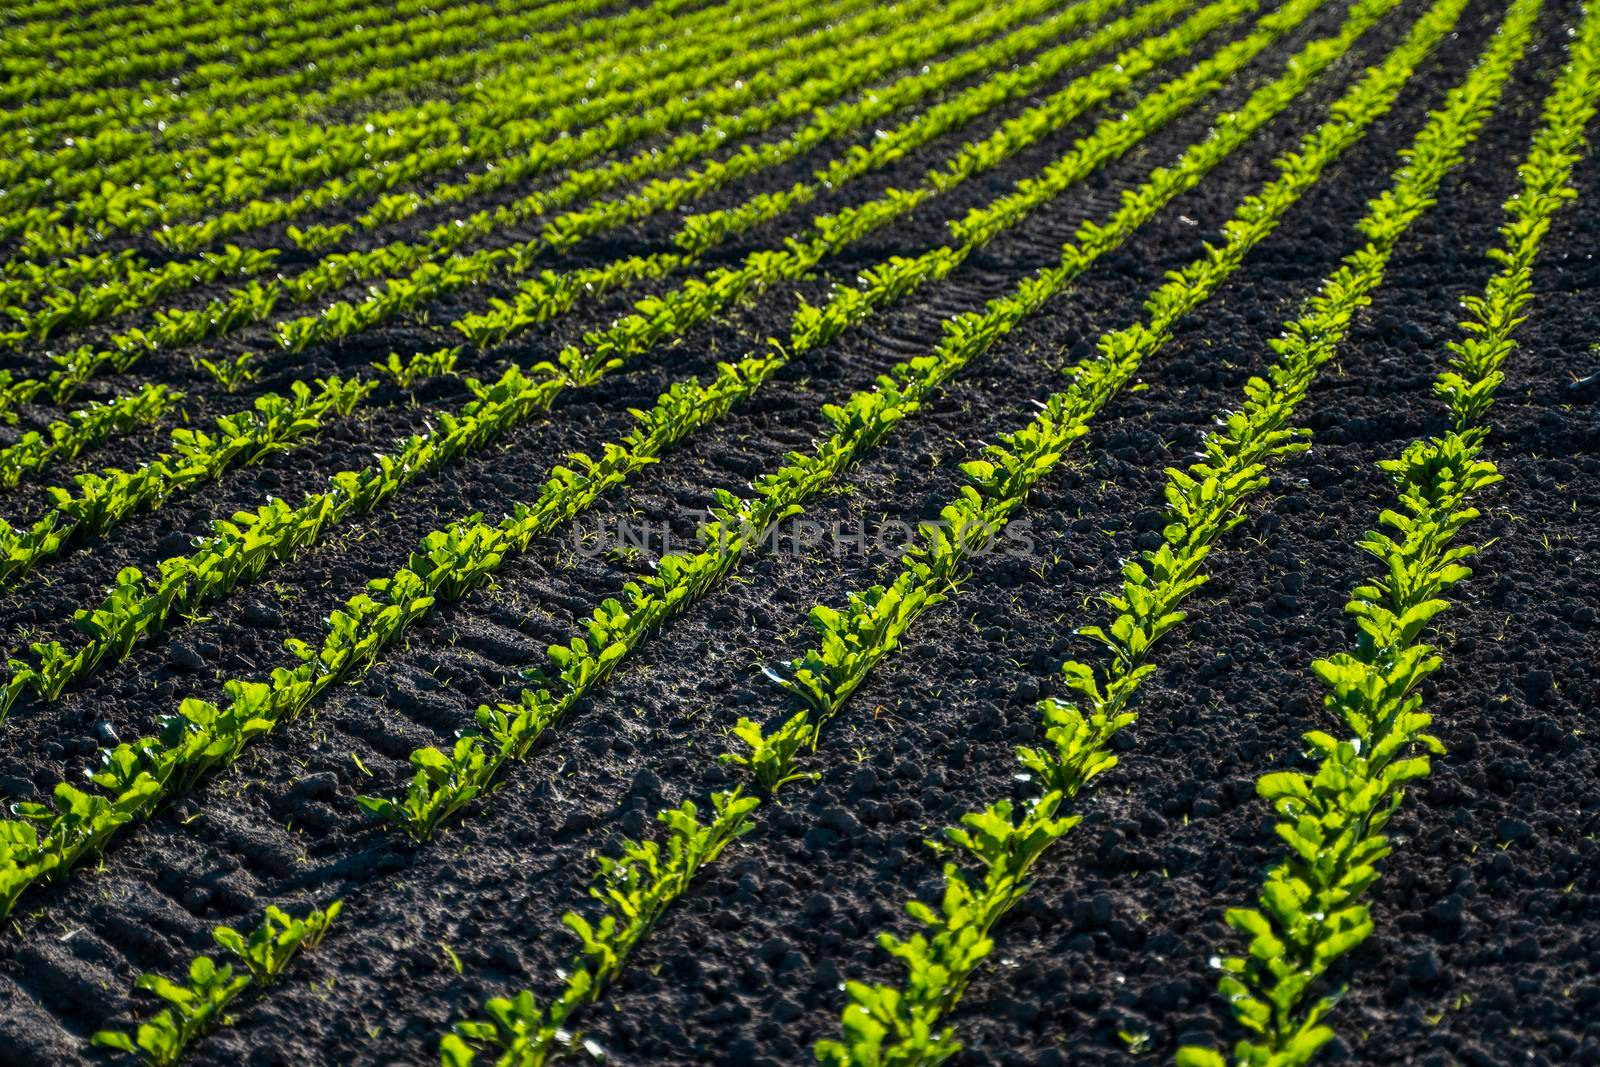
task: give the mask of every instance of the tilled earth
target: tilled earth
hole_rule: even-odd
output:
[[[740,488],[822,433],[820,409],[939,340],[941,320],[998,295],[1056,255],[1080,220],[1098,216],[1345,14],[1334,4],[1268,50],[1244,77],[1003,237],[959,271],[786,370],[752,402],[613,493],[570,534],[531,546],[486,590],[438,610],[380,663],[112,846],[103,865],[33,898],[0,941],[0,1063],[95,1063],[87,1036],[150,1012],[132,977],[182,969],[218,923],[253,924],[262,906],[346,900],[336,933],[268,995],[243,1001],[233,1024],[195,1047],[195,1064],[433,1063],[438,1033],[491,996],[527,987],[548,996],[576,945],[559,916],[586,903],[593,853],[649,831],[654,811],[730,784],[716,758],[740,715],[771,721],[790,707],[767,675],[808,647],[807,610],[891,576],[896,552],[871,531],[936,515],[977,445],[1024,421],[1101,332],[1130,322],[1165,271],[1184,265],[1357,73],[1391,49],[1423,5],[1407,0],[1270,127],[878,446],[805,522],[870,531],[864,546],[820,540],[752,556],[733,580],[657,636],[453,831],[420,848],[363,820],[350,797],[401,785],[412,748],[449,739],[480,703],[505,699],[594,605],[648,568],[650,551],[592,552],[599,536],[625,523],[685,545],[714,487]],[[1061,660],[1089,652],[1072,631],[1104,615],[1094,599],[1160,527],[1161,480],[1272,358],[1266,343],[1358,239],[1352,227],[1423,120],[1486,43],[1501,10],[1480,0],[1382,118],[1107,410],[1021,515],[1030,550],[989,556],[854,696],[816,753],[817,784],[793,787],[666,917],[583,1026],[616,1063],[691,1064],[809,1063],[812,1043],[837,1032],[844,979],[892,980],[901,972],[874,937],[908,928],[903,901],[938,892],[941,861],[923,842],[965,813],[1015,792],[1013,747],[1030,739]],[[1471,155],[1397,251],[1384,285],[1300,410],[1313,448],[1284,464],[1213,559],[1213,575],[1164,649],[1118,759],[1080,807],[1084,820],[1040,866],[1028,897],[996,929],[996,950],[953,1017],[965,1064],[1157,1062],[1188,1040],[1217,1045],[1234,1033],[1209,960],[1237,947],[1222,910],[1250,900],[1278,847],[1253,782],[1271,768],[1302,765],[1300,734],[1327,722],[1309,664],[1349,643],[1344,601],[1373,564],[1355,545],[1394,495],[1376,462],[1442,424],[1431,386],[1460,307],[1496,268],[1486,256],[1575,9],[1550,2],[1532,50]],[[1374,904],[1378,933],[1346,962],[1329,1063],[1600,1064],[1600,786],[1590,739],[1596,710],[1600,457],[1600,337],[1600,167],[1591,156],[1576,175],[1581,198],[1558,217],[1535,276],[1537,294],[1495,409],[1489,454],[1503,474],[1469,533],[1484,548],[1436,635],[1444,665],[1423,690],[1449,752],[1404,800]],[[917,254],[946,240],[945,226],[1062,153],[1099,112],[834,261],[559,405],[485,454],[450,467],[51,706],[21,706],[6,725],[0,792],[23,798],[88,765],[97,747],[146,732],[185,695],[218,698],[223,678],[264,674],[364,581],[391,573],[426,531],[477,511],[494,518],[535,490],[555,457],[617,437],[666,384],[786,335],[792,309],[887,256]],[[119,570],[180,552],[213,518],[278,495],[291,500],[468,394],[444,383],[133,521],[22,583],[0,602],[13,644],[59,633]],[[439,345],[449,330],[415,322],[274,365],[280,378],[358,368],[375,355]],[[912,182],[958,143],[951,137],[817,204],[827,211]],[[560,318],[512,354],[537,359],[626,309],[639,289]],[[656,220],[574,252],[577,264],[664,247],[672,220]],[[831,156],[822,152],[710,201],[722,207],[788,184]],[[196,393],[213,414],[229,406],[177,354],[148,369]],[[718,252],[720,263],[776,241],[797,223],[786,218]],[[119,463],[154,454],[155,434],[133,441]],[[22,489],[7,499],[8,514],[37,506]],[[961,131],[984,135],[1021,105]]]

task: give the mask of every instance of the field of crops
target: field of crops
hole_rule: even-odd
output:
[[[26,0],[0,10],[0,919],[0,1064],[497,1065],[1004,1065],[1600,1064],[1600,3],[1571,0],[315,0]]]

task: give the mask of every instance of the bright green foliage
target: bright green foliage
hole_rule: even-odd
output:
[[[54,335],[152,304],[169,293],[226,278],[245,277],[266,272],[276,264],[277,250],[253,250],[227,245],[219,252],[204,254],[192,261],[171,263],[143,271],[128,271],[89,288],[53,288],[39,295],[40,307],[32,311],[14,306],[6,309],[18,328],[0,335],[0,345],[18,346],[30,341],[39,343]],[[131,264],[126,258],[120,263]]]
[[[575,172],[559,184],[440,230],[454,248],[467,236],[539,217],[580,198],[659,174],[675,164],[700,160],[730,141],[764,131],[781,122],[809,116],[805,125],[789,136],[750,146],[681,176],[651,180],[635,192],[548,217],[538,238],[424,265],[361,300],[339,302],[315,314],[277,324],[278,341],[292,350],[362,330],[445,294],[475,286],[491,271],[522,273],[546,254],[640,218],[671,210],[726,185],[782,163],[855,130],[973,72],[1008,59],[1104,13],[1125,0],[1089,0],[1001,41],[898,81],[860,101],[821,108],[817,106],[892,70],[903,68],[1037,14],[1048,5],[1041,0],[1015,0],[976,19],[947,26],[937,24],[983,9],[978,0],[965,0],[934,17],[909,22],[887,40],[862,39],[851,52],[859,56],[827,55],[808,61],[830,73],[660,146],[645,148],[625,161]],[[546,270],[527,284],[520,299],[545,319],[583,297],[646,277],[661,277],[694,261],[698,255],[663,254],[629,258],[565,275]],[[497,313],[472,314],[454,324],[477,348],[497,342],[531,323],[511,318],[511,306],[496,301]],[[1163,0],[1158,6],[1169,10],[1184,6],[1179,0]],[[1154,26],[1160,19],[1147,16],[1138,22]],[[1133,30],[1119,25],[1122,36]]]
[[[1068,86],[985,141],[965,148],[953,163],[935,172],[915,197],[894,193],[837,216],[817,220],[820,236],[806,245],[753,254],[742,269],[720,271],[639,305],[639,312],[585,338],[586,351],[572,345],[553,363],[540,363],[526,373],[514,366],[458,416],[441,416],[442,431],[411,439],[399,454],[380,457],[377,466],[336,475],[331,491],[309,497],[299,509],[276,501],[247,518],[251,552],[229,548],[246,535],[235,522],[218,524],[219,534],[187,561],[166,561],[162,590],[179,590],[190,604],[232,588],[285,553],[305,546],[349,513],[368,510],[413,479],[496,438],[550,404],[567,386],[591,384],[623,362],[782,277],[800,277],[825,257],[908,212],[924,199],[1000,161],[1128,85],[1135,75],[1233,18],[1253,0],[1220,0],[1153,44],[1149,42]],[[802,307],[791,349],[822,344],[876,307],[954,269],[973,250],[1109,158],[1130,148],[1155,127],[1216,88],[1215,74],[1240,67],[1268,39],[1258,34],[1168,86],[1140,108],[1148,124],[1105,122],[1038,181],[1004,201],[994,213],[975,212],[964,225],[961,244],[909,260],[896,260],[868,278],[866,287],[843,291],[823,312]],[[137,593],[142,577],[118,582],[119,616],[165,601],[160,617],[171,617],[179,594]],[[1170,196],[1199,180],[1202,167],[1171,183]],[[204,586],[195,586],[188,576],[197,570],[206,575]],[[1091,37],[1084,49],[1101,47]],[[1294,20],[1279,16],[1280,27]]]
[[[170,496],[215,479],[234,465],[256,463],[320,429],[325,418],[346,413],[376,385],[332,378],[320,381],[316,395],[299,382],[289,398],[271,394],[256,398],[253,410],[218,418],[214,434],[182,427],[171,433],[176,452],[131,471],[112,470],[76,476],[77,490],[49,489],[54,507],[27,530],[17,531],[0,519],[0,581],[17,577],[76,541],[104,532],[134,511],[159,507]],[[56,699],[66,685],[91,673],[107,655],[120,660],[142,636],[158,632],[168,614],[183,607],[185,593],[194,594],[187,574],[163,564],[163,583],[152,595],[145,596],[146,580],[136,568],[125,568],[100,608],[75,613],[75,626],[91,640],[74,653],[57,641],[32,644],[32,661],[11,658],[6,688],[0,691],[0,717],[6,713],[25,688],[47,701]]]
[[[493,164],[463,180],[436,187],[427,204],[456,203],[589,158],[602,148],[613,148],[675,128],[689,117],[731,111],[737,100],[771,95],[805,78],[796,66],[826,56],[831,49],[883,31],[917,7],[921,0],[874,8],[857,0],[836,0],[803,9],[769,0],[751,9],[738,27],[714,33],[715,15],[699,10],[688,17],[708,24],[667,55],[647,51],[599,72],[566,62],[559,75],[530,84],[507,80],[501,98],[479,92],[480,105],[436,120],[439,132],[396,161],[367,162],[319,185],[298,188],[289,198],[237,197],[234,209],[162,232],[162,242],[172,250],[189,251],[232,235],[285,221],[358,198],[379,197],[369,225],[393,222],[410,214],[409,196],[383,196],[434,174],[476,163]],[[562,138],[563,130],[583,132]]]
[[[1077,817],[1056,818],[1061,796],[1052,792],[1016,812],[1009,801],[1001,801],[984,811],[963,816],[960,826],[947,828],[945,836],[984,872],[981,883],[972,884],[957,863],[945,864],[945,892],[936,907],[914,900],[907,905],[912,918],[931,932],[902,940],[889,933],[880,934],[879,943],[906,968],[906,979],[900,987],[849,982],[845,991],[851,1002],[842,1016],[843,1040],[818,1042],[817,1061],[831,1066],[864,1063],[903,1064],[943,1062],[961,1048],[948,1028],[936,1031],[937,1019],[960,999],[978,963],[992,951],[989,929],[1027,892],[1026,874],[1046,849],[1079,822]]]
[[[1130,200],[1105,227],[1083,226],[1093,239],[1085,248],[1069,244],[1061,265],[1027,279],[1017,293],[947,322],[945,339],[933,353],[896,366],[878,385],[822,412],[834,432],[809,455],[792,454],[781,469],[755,479],[749,499],[718,489],[710,521],[699,530],[703,551],[665,556],[652,576],[624,587],[622,598],[602,603],[587,626],[587,634],[549,649],[550,661],[516,702],[478,709],[479,736],[470,734],[448,754],[435,750],[426,755],[402,800],[363,799],[366,810],[400,823],[413,837],[426,838],[467,799],[479,796],[507,763],[520,759],[540,735],[611,674],[634,646],[701,599],[780,523],[837,480],[838,475],[954,376],[1106,253],[1119,245],[1169,199],[1194,184],[1258,126],[1293,98],[1280,89],[1250,111],[1242,112],[1183,158],[1183,165],[1159,172],[1161,195]],[[1104,122],[1037,180],[998,202],[992,213],[974,212],[965,222],[969,242],[984,242],[1094,166],[1106,143],[1131,147],[1141,136],[1136,124],[1120,117]],[[795,346],[822,343],[856,320],[886,293],[899,293],[959,258],[951,249],[939,249],[915,260],[896,260],[888,269],[869,276],[862,288],[839,291],[826,309],[803,308],[796,318]],[[1303,0],[1274,14],[1265,28],[1217,54],[1217,65],[1240,64],[1315,8],[1315,0]],[[791,778],[792,768],[771,760],[800,749],[793,733],[808,730],[810,720],[794,719],[761,751],[761,776],[777,783]],[[1370,25],[1392,1],[1372,0],[1351,25]],[[1172,84],[1217,78],[1217,73],[1204,63]],[[1314,75],[1301,66],[1290,77],[1301,87]],[[1031,456],[1046,440],[1017,442]],[[1058,430],[1069,439],[1083,431],[1065,423]],[[966,522],[953,526],[975,534],[980,524]],[[928,593],[918,593],[913,603],[925,607]],[[491,758],[480,758],[478,745],[488,746]]]
[[[317,947],[342,909],[337,900],[325,909],[312,909],[304,919],[295,918],[270,905],[262,924],[247,937],[224,925],[213,931],[216,942],[244,962],[246,973],[236,976],[231,965],[218,966],[210,957],[198,956],[190,963],[187,982],[180,984],[152,973],[140,976],[135,985],[157,996],[169,1006],[132,1033],[104,1030],[93,1035],[94,1044],[132,1054],[149,1067],[166,1067],[177,1062],[187,1047],[205,1032],[228,1021],[223,1012],[252,983],[263,988],[273,983],[297,952]]]
[[[441,1043],[442,1060],[450,1067],[465,1067],[486,1051],[498,1067],[533,1067],[551,1061],[577,1045],[582,1035],[570,1027],[576,1013],[599,998],[664,911],[688,889],[700,869],[717,858],[727,846],[752,828],[751,816],[760,801],[736,791],[711,795],[713,819],[702,824],[695,804],[685,801],[680,807],[663,809],[656,817],[666,826],[665,847],[658,841],[623,841],[618,858],[597,854],[598,872],[589,893],[603,905],[598,923],[569,911],[562,920],[579,938],[582,948],[567,970],[561,993],[542,1007],[529,990],[509,998],[493,998],[484,1005],[488,1019],[458,1022]]]
[[[1188,51],[1201,39],[1255,7],[1254,0],[1217,0],[1165,34],[1123,51],[1112,61],[1076,79],[980,141],[967,143],[911,190],[892,189],[856,207],[814,219],[811,234],[786,241],[785,249],[752,252],[739,267],[716,270],[659,298],[648,298],[610,330],[584,339],[591,354],[574,378],[584,382],[610,359],[632,356],[782,280],[803,278],[825,260],[980,173],[986,172],[1127,88],[1159,64]],[[1140,109],[1146,122],[1099,128],[1045,175],[1013,196],[1007,211],[973,209],[983,224],[957,234],[958,245],[908,259],[891,261],[866,274],[869,284],[852,291],[860,307],[834,301],[834,314],[847,321],[931,278],[945,276],[1001,229],[1107,160],[1115,157],[1216,89],[1218,69],[1230,69],[1218,60],[1166,87]],[[608,284],[591,271],[564,276],[547,273],[525,284],[515,300],[462,320],[458,327],[477,343],[496,343],[525,330],[568,306],[576,285]],[[1141,28],[1167,7],[1158,3],[1053,52],[1046,67],[1060,70],[1081,62]],[[669,272],[687,260],[683,255],[667,253],[619,262],[614,268],[640,277]],[[563,352],[563,362],[584,359],[578,349]],[[810,322],[819,344],[829,337]],[[700,226],[690,219],[682,233]]]
[[[257,281],[195,309],[170,309],[156,314],[154,329],[128,329],[112,336],[103,348],[88,344],[55,358],[59,368],[40,378],[15,379],[9,371],[0,371],[0,409],[45,395],[63,403],[84,381],[106,369],[124,371],[149,351],[208,340],[267,319],[282,297],[304,301],[362,279],[418,269],[419,278],[399,278],[363,305],[337,304],[324,315],[281,323],[278,332],[284,344],[299,349],[314,340],[339,337],[394,314],[416,309],[428,296],[481,282],[498,263],[526,265],[533,248],[491,249],[433,264],[469,241],[533,218],[555,206],[629,177],[602,167],[586,174],[574,174],[550,198],[540,194],[436,226],[423,242],[396,242],[371,251],[330,255],[294,277]],[[577,137],[560,137],[474,177],[473,185],[503,185],[515,170],[529,177],[661,130],[701,112],[680,103],[660,106],[623,124],[603,123]],[[767,51],[757,50],[704,70],[693,62],[693,49],[683,58],[690,78],[702,81],[759,65],[760,56],[781,52],[796,58],[779,69],[706,96],[699,103],[713,111],[730,104],[718,92],[751,99],[804,77],[806,70],[827,70],[835,56],[810,38],[799,36]],[[197,236],[184,237],[193,227],[171,227],[158,232],[162,240],[179,247],[209,243],[249,216],[257,226],[286,211],[297,211],[352,192],[347,182],[338,180],[285,201],[256,201],[253,208],[211,219]],[[624,92],[545,112],[551,100],[516,97],[526,107],[538,109],[537,128],[548,134],[597,116],[638,94]],[[893,18],[900,8],[873,10],[820,33],[861,50],[874,42],[850,36]],[[226,364],[214,363],[213,372],[225,386],[245,383],[252,358],[248,353]],[[368,176],[382,184],[402,181],[406,168],[380,164]],[[151,272],[113,283],[119,292],[154,285]],[[761,39],[781,37],[785,23],[769,21],[750,32]],[[714,34],[703,46],[738,53],[737,40]],[[671,78],[638,89],[653,96],[670,95]],[[591,85],[586,78],[570,78],[567,93],[587,94]],[[828,12],[825,7],[797,16],[803,24],[823,21]],[[505,128],[490,127],[488,141],[516,140]],[[723,142],[720,134],[703,145],[706,152]],[[801,107],[807,98],[786,98],[789,108]],[[661,153],[652,151],[641,158],[652,166]],[[1049,0],[1016,0],[1038,6]],[[905,0],[930,7],[932,0]],[[902,28],[914,36],[917,25]]]
[[[746,767],[764,793],[774,797],[784,785],[796,781],[816,781],[821,775],[793,770],[794,762],[804,748],[815,748],[821,730],[811,722],[805,712],[799,712],[770,734],[765,733],[759,724],[742,716],[731,732],[744,747],[732,749],[718,758],[725,763]]]
[[[206,1031],[225,1022],[224,1010],[251,983],[247,975],[235,976],[232,966],[217,966],[211,958],[200,955],[189,966],[187,982],[181,985],[159,975],[149,974],[139,977],[136,986],[157,996],[169,1006],[148,1022],[141,1024],[133,1035],[118,1031],[99,1031],[92,1037],[95,1044],[135,1055],[140,1061],[153,1067],[164,1067],[176,1063],[187,1046]]]
[[[1347,742],[1315,730],[1305,736],[1320,762],[1316,773],[1276,772],[1261,778],[1257,790],[1282,816],[1275,830],[1290,852],[1269,874],[1257,908],[1230,908],[1227,922],[1249,938],[1248,955],[1224,960],[1220,990],[1249,1034],[1233,1052],[1238,1064],[1307,1063],[1334,1034],[1323,1022],[1339,998],[1315,992],[1328,967],[1368,937],[1374,925],[1361,898],[1378,876],[1377,865],[1390,851],[1382,830],[1401,799],[1403,783],[1429,773],[1428,755],[1412,755],[1418,747],[1439,754],[1444,748],[1425,731],[1431,722],[1414,688],[1441,663],[1416,637],[1447,604],[1437,596],[1471,572],[1459,563],[1474,550],[1445,547],[1478,512],[1460,502],[1498,479],[1491,464],[1473,459],[1476,449],[1452,434],[1441,443],[1414,444],[1400,460],[1385,463],[1400,485],[1406,514],[1387,512],[1383,520],[1400,538],[1370,532],[1360,545],[1389,569],[1389,574],[1357,589],[1347,609],[1357,617],[1360,634],[1354,651],[1316,662],[1312,669],[1328,688],[1327,706],[1355,736]],[[1186,1053],[1191,1063],[1221,1058],[1207,1050]]]
[[[242,961],[256,984],[263,987],[273,984],[296,953],[302,950],[311,950],[321,943],[342,909],[342,901],[335,901],[325,909],[313,909],[303,919],[291,916],[275,906],[269,906],[261,924],[246,937],[230,927],[220,926],[212,933],[216,942]]]
[[[8,175],[34,175],[35,182],[21,183],[24,203],[37,193],[39,177],[55,178],[63,172],[95,179],[66,185],[68,189],[92,188],[114,178],[150,177],[203,160],[196,152],[152,152],[152,147],[204,142],[218,133],[222,142],[274,156],[303,143],[305,122],[283,136],[241,139],[232,132],[283,116],[307,114],[342,102],[360,100],[388,87],[423,86],[433,77],[485,68],[490,62],[540,54],[526,49],[471,55],[437,55],[473,42],[496,41],[605,6],[596,0],[538,5],[534,10],[503,0],[463,4],[433,16],[425,0],[401,0],[338,13],[335,5],[296,5],[300,31],[273,46],[247,45],[225,32],[218,36],[220,61],[202,62],[181,80],[194,91],[182,92],[169,79],[115,84],[34,100],[6,111],[4,147],[29,147],[9,162]],[[208,58],[192,41],[180,49],[147,51],[126,45],[134,27],[117,21],[113,35],[101,27],[90,48],[106,45],[110,35],[122,49],[111,61],[114,81]],[[116,160],[141,151],[157,157],[143,168],[107,170],[85,165],[104,159]],[[210,168],[206,176],[227,185],[253,169],[241,164],[233,168]],[[204,33],[216,23],[192,17],[184,28],[167,27],[163,35]],[[64,58],[82,54],[64,41],[55,47]],[[60,246],[40,244],[35,250],[44,254]],[[420,59],[411,69],[395,70],[400,64]],[[538,44],[550,44],[550,35],[537,34]],[[82,243],[74,231],[66,247]]]
[[[401,43],[368,42],[360,57],[325,59],[312,68],[242,82],[226,78],[227,65],[211,66],[222,84],[205,91],[257,96],[247,102],[194,110],[162,130],[117,128],[122,117],[115,109],[75,117],[73,143],[22,151],[0,163],[6,191],[0,202],[9,208],[39,203],[50,189],[72,194],[111,182],[127,184],[190,167],[224,188],[238,188],[237,177],[279,164],[299,182],[306,162],[323,156],[322,173],[344,171],[365,156],[381,158],[405,144],[380,136],[391,128],[425,124],[440,112],[437,102],[390,111],[370,111],[349,125],[289,120],[270,133],[240,134],[238,130],[316,113],[389,91],[448,86],[458,101],[465,95],[461,82],[481,75],[486,92],[510,85],[537,86],[541,80],[570,73],[569,68],[636,50],[642,41],[669,39],[694,24],[679,12],[699,7],[712,20],[728,11],[692,0],[664,0],[610,17],[585,17],[606,6],[606,0],[560,0],[535,6],[501,3],[507,15],[485,19],[475,4],[458,5],[466,25],[406,24]],[[343,34],[328,36],[332,20],[327,5],[305,5],[311,39],[346,44]],[[375,16],[408,16],[427,6],[414,0],[353,12],[360,26]],[[141,102],[153,117],[184,103],[180,95],[163,92]],[[321,89],[302,93],[296,90],[329,81],[332,73],[344,76]],[[276,59],[271,48],[251,55],[269,65]],[[530,32],[568,19],[554,30]],[[188,23],[204,32],[205,19]],[[232,151],[219,160],[216,147]]]
[[[229,167],[220,185],[195,188],[157,173],[147,176],[158,195],[139,198],[137,187],[88,187],[75,201],[17,212],[0,224],[0,234],[22,230],[39,235],[29,246],[34,255],[80,247],[86,234],[83,221],[98,220],[101,225],[135,232],[165,223],[156,235],[167,248],[188,252],[232,235],[295,218],[309,209],[336,205],[353,197],[376,195],[402,182],[415,182],[444,167],[494,159],[536,140],[540,132],[606,118],[652,98],[653,85],[628,91],[615,89],[653,69],[663,95],[689,89],[746,68],[717,62],[742,45],[752,48],[786,32],[796,34],[853,5],[845,0],[789,18],[764,18],[742,34],[693,34],[671,56],[632,56],[599,85],[596,99],[583,98],[587,53],[523,54],[543,61],[534,68],[507,72],[505,92],[452,112],[436,102],[418,109],[406,129],[381,132],[364,122],[320,132],[310,125],[289,141],[291,163],[280,177],[258,167]],[[329,180],[315,184],[327,167],[313,162],[319,154],[346,161]],[[722,12],[698,10],[691,3],[687,23],[714,24]],[[213,205],[240,204],[236,209],[195,222],[186,222]],[[449,19],[472,21],[474,4],[451,9]],[[300,190],[287,199],[273,200],[258,194],[285,188]],[[366,68],[375,57],[358,53],[340,58]],[[344,64],[317,64],[322,78]],[[605,32],[604,20],[593,20],[587,32]],[[675,26],[669,17],[659,27],[668,38]],[[586,0],[566,7],[569,11],[597,6]],[[471,30],[494,32],[499,26],[478,24]],[[550,110],[541,113],[532,101],[543,99]],[[539,13],[546,22],[559,3]],[[417,34],[417,28],[401,25],[399,31]],[[515,19],[517,5],[503,4]],[[245,93],[266,86],[246,84]]]

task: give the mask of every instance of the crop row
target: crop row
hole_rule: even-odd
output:
[[[238,277],[264,273],[274,265],[277,250],[239,254],[228,247],[225,259],[209,252],[193,260],[178,260],[159,267],[123,268],[94,288],[77,290],[62,285],[41,294],[41,307],[30,313],[12,311],[27,332],[42,341],[62,328],[73,328],[146,306],[165,295],[225,276]],[[303,302],[353,281],[407,270],[447,254],[471,240],[491,235],[497,227],[511,225],[533,214],[535,204],[544,211],[561,202],[556,198],[518,201],[493,213],[484,210],[466,219],[455,219],[434,229],[428,241],[417,243],[395,242],[363,254],[333,256],[292,278],[266,283],[265,292]],[[575,81],[573,68],[565,65],[554,68],[558,84]],[[582,162],[586,153],[568,149],[558,162]],[[685,63],[699,59],[698,53],[689,48]],[[123,348],[127,342],[113,339],[112,348]],[[559,95],[568,95],[577,91],[569,84]],[[358,145],[358,156],[364,156],[369,148]],[[175,339],[180,344],[188,334],[179,334]],[[592,191],[603,191],[604,186],[597,183]],[[253,257],[236,263],[241,255]]]
[[[43,430],[29,430],[15,443],[0,450],[0,487],[14,487],[28,474],[42,469],[55,461],[69,459],[133,428],[155,422],[169,411],[182,395],[163,385],[147,385],[136,392],[71,412],[67,418],[51,424]]]

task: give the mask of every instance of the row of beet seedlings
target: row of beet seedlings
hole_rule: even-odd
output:
[[[1207,460],[1172,476],[1167,544],[1129,569],[1111,626],[1084,631],[1109,646],[1106,666],[1069,663],[1063,673],[1083,705],[1046,702],[1048,748],[1018,754],[1045,791],[1028,803],[994,805],[951,833],[986,866],[980,887],[952,867],[944,914],[920,906],[929,936],[891,944],[911,970],[905,990],[851,985],[845,1043],[826,1043],[818,1053],[839,1062],[927,1062],[953,1052],[952,1036],[935,1028],[987,950],[987,931],[1021,893],[1023,871],[1073,822],[1056,813],[1092,776],[1110,767],[1109,735],[1130,721],[1126,700],[1151,668],[1145,654],[1182,616],[1175,604],[1205,580],[1200,568],[1215,538],[1239,520],[1242,500],[1264,484],[1267,466],[1301,445],[1288,420],[1319,367],[1330,358],[1356,307],[1381,280],[1386,257],[1484,120],[1528,39],[1538,4],[1519,2],[1467,82],[1430,121],[1389,193],[1362,224],[1370,245],[1353,255],[1286,331],[1270,381],[1251,380],[1245,408],[1207,442]],[[1222,246],[1151,297],[1151,320],[1105,336],[1098,356],[1075,368],[1073,386],[1051,399],[1039,419],[966,468],[975,486],[950,505],[947,525],[908,557],[906,571],[890,586],[852,597],[849,611],[815,613],[824,642],[796,665],[793,684],[808,706],[768,736],[753,722],[739,726],[748,748],[732,757],[750,767],[762,793],[804,777],[793,762],[916,616],[942,598],[969,553],[993,536],[1109,398],[1164,341],[1173,322],[1210,295],[1314,180],[1391,102],[1411,70],[1453,22],[1459,6],[1437,5],[1400,49],[1349,93],[1343,116],[1308,137],[1300,155],[1282,158],[1279,178],[1241,206]],[[596,895],[622,909],[595,926],[573,919],[586,947],[562,995],[543,1009],[528,995],[492,1004],[489,1022],[461,1025],[446,1054],[461,1061],[475,1044],[502,1045],[511,1062],[537,1062],[565,1041],[565,1022],[598,995],[657,917],[753,818],[756,800],[738,791],[713,798],[711,823],[701,824],[692,805],[663,812],[668,842],[630,843],[621,862],[606,861]],[[1590,19],[1546,111],[1546,122],[1524,174],[1541,195],[1512,202],[1531,209],[1506,231],[1526,236],[1477,314],[1495,340],[1487,348],[1458,347],[1459,372],[1447,377],[1459,420],[1480,417],[1526,286],[1528,264],[1563,188],[1593,102],[1594,28]],[[585,693],[599,683],[644,633],[704,594],[767,529],[761,509],[789,510],[815,488],[748,505],[728,497],[705,552],[665,568],[654,611],[608,604],[569,654],[553,655],[551,675]],[[1041,274],[984,313],[957,320],[935,357],[907,365],[898,408],[878,389],[836,410],[837,439],[870,445],[917,402],[1144,219],[1084,229],[1056,271]],[[484,760],[482,739],[468,738],[451,754],[418,754],[419,774],[404,804],[370,799],[367,805],[427,835],[558,717],[567,686],[555,686],[480,715],[500,758]],[[1311,982],[1295,983],[1297,1000],[1263,980],[1260,969],[1249,974],[1262,1003],[1288,1003],[1271,1028],[1260,1027],[1260,1047],[1275,1054],[1312,1053],[1328,1035],[1317,1023],[1328,1004],[1308,1001]],[[787,472],[790,484],[826,477],[852,458],[839,444]],[[1281,81],[1251,98],[1264,120],[1299,90]],[[1480,443],[1467,433],[1457,451],[1467,454],[1463,493],[1482,486],[1485,472],[1470,457]],[[1438,470],[1446,444],[1412,449],[1404,470]],[[1388,6],[1368,4],[1340,35],[1350,41]],[[1456,498],[1437,505],[1451,534],[1467,518]],[[1306,797],[1276,775],[1272,794],[1290,806]],[[1424,728],[1413,719],[1391,755]],[[1240,1062],[1256,1062],[1254,1046],[1240,1048]],[[630,641],[634,617],[647,623]],[[1254,920],[1236,921],[1259,937]]]

